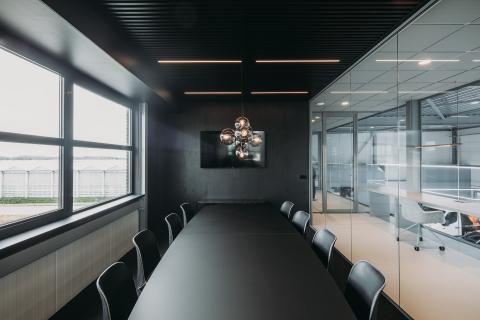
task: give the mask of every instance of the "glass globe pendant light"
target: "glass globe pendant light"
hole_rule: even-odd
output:
[[[234,129],[228,128],[222,130],[220,134],[220,140],[222,144],[229,145],[235,144],[235,153],[236,157],[240,160],[244,160],[248,159],[249,153],[249,145],[254,147],[258,146],[262,143],[262,139],[261,135],[254,133],[250,124],[250,121],[244,115],[244,106],[243,91],[242,89],[241,116],[237,117],[234,123]],[[242,88],[243,86],[243,67],[242,69]]]
[[[235,132],[234,130],[230,128],[225,128],[227,129],[223,129],[220,135],[220,140],[222,144],[229,145],[233,143],[235,139]]]

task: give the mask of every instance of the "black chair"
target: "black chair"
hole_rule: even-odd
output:
[[[292,222],[295,228],[304,236],[306,232],[306,228],[310,219],[310,214],[304,211],[298,211],[293,215],[292,220]]]
[[[288,219],[290,220],[291,216],[291,212],[294,205],[293,203],[289,201],[284,201],[286,202],[283,202],[280,208],[280,212]]]
[[[325,267],[329,270],[331,254],[335,243],[337,239],[335,235],[326,229],[322,229],[317,231],[314,236],[312,242],[312,247],[315,252],[318,256]]]
[[[162,253],[160,252],[157,240],[154,234],[149,230],[143,230],[138,233],[134,236],[132,240],[136,250],[137,258],[137,287],[141,290],[150,276],[153,271],[161,259]]]
[[[306,238],[307,243],[311,244],[315,235],[317,231],[313,226],[309,224],[306,229],[305,236],[305,240]]]
[[[356,316],[357,320],[372,320],[377,319],[377,308],[379,295],[385,286],[385,279],[381,272],[366,261],[358,261],[352,268],[348,277],[345,292],[345,297]]]
[[[189,221],[193,218],[194,214],[194,212],[192,206],[188,203],[183,203],[180,205],[181,211],[182,209],[183,221],[185,227]]]
[[[116,262],[106,269],[97,279],[96,285],[101,298],[103,314],[102,319],[105,320],[127,320],[138,298],[132,275],[125,263],[121,262]]]
[[[183,224],[182,220],[178,214],[174,213],[171,213],[165,217],[165,221],[167,225],[169,234],[169,245],[172,245],[171,244],[183,228]]]

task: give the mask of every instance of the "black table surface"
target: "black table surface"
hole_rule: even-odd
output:
[[[189,223],[171,245],[150,278],[132,312],[129,319],[209,320],[286,319],[335,319],[339,320],[355,318],[342,293],[307,243],[278,211],[266,204],[244,205],[214,205],[204,207]]]

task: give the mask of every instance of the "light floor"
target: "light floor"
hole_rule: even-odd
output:
[[[480,319],[480,312],[477,306],[480,295],[480,261],[448,246],[444,252],[439,251],[429,239],[432,236],[425,232],[425,245],[430,248],[422,249],[418,252],[413,250],[414,234],[407,231],[402,232],[400,242],[396,241],[396,229],[393,224],[367,214],[351,213],[331,213],[327,214],[313,213],[313,223],[316,228],[326,228],[336,234],[338,239],[335,246],[340,252],[352,261],[367,260],[377,267],[386,276],[386,285],[385,292],[409,314],[415,319],[456,319],[461,320]]]
[[[351,200],[344,198],[330,192],[327,192],[327,208],[333,210],[344,210],[349,211],[353,210],[353,205]],[[314,213],[318,212],[322,212],[322,193],[320,189],[316,193],[316,199],[312,203],[312,210]],[[359,203],[359,211],[364,212],[368,212],[369,208]]]

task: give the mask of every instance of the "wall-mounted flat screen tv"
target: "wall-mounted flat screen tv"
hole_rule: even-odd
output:
[[[200,133],[201,161],[201,168],[265,168],[265,131],[253,131],[262,137],[262,143],[256,147],[249,145],[249,154],[247,159],[243,160],[239,160],[235,155],[235,145],[225,145],[220,142],[220,131],[203,131]]]

